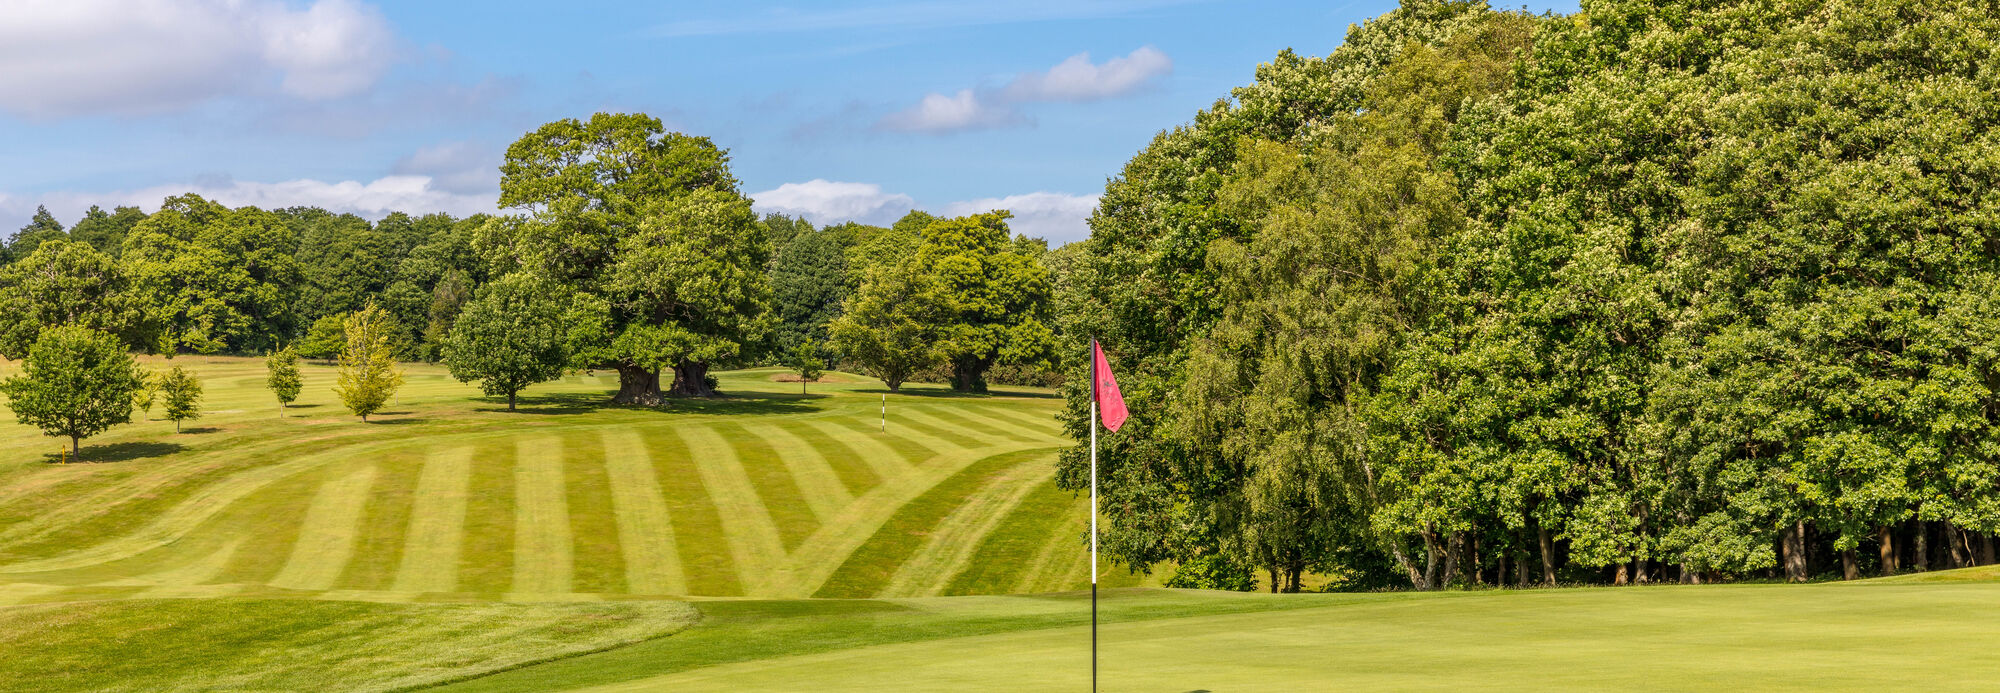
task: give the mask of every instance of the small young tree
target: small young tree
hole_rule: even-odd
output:
[[[23,363],[23,374],[0,381],[0,393],[7,394],[9,406],[21,422],[39,428],[48,437],[69,437],[73,456],[82,440],[130,419],[135,393],[141,386],[142,377],[136,363],[116,338],[106,333],[81,327],[67,326],[42,330]]]
[[[160,373],[149,371],[140,369],[140,386],[133,392],[133,404],[140,412],[140,418],[142,422],[148,420],[151,407],[157,402],[160,389]]]
[[[193,372],[179,366],[175,366],[159,376],[159,388],[163,396],[165,413],[168,419],[175,423],[176,433],[181,432],[182,422],[200,418],[201,414],[199,406],[203,391],[202,385]]]
[[[339,373],[335,391],[349,410],[365,422],[370,414],[378,412],[403,382],[403,376],[394,359],[394,342],[397,323],[392,315],[372,303],[349,316],[344,323],[345,344],[339,355]]]
[[[273,392],[280,404],[281,416],[289,403],[296,400],[302,389],[302,376],[299,366],[299,355],[294,347],[288,346],[268,355],[266,362],[268,372],[267,387]]]
[[[474,301],[466,305],[451,328],[443,349],[443,361],[454,377],[462,382],[479,381],[483,392],[489,396],[506,395],[509,411],[515,411],[518,393],[527,386],[560,377],[571,355],[565,341],[563,313],[554,289],[519,274],[509,275],[484,287]]]
[[[818,381],[823,374],[825,363],[819,355],[819,348],[816,341],[808,337],[800,340],[794,347],[789,356],[790,367],[800,376],[802,394],[807,392],[806,383]]]

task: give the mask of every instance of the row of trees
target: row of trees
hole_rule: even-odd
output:
[[[1996,11],[1980,3],[1586,0],[1574,17],[1493,12],[1482,2],[1414,0],[1351,31],[1342,47],[1322,59],[1283,53],[1248,86],[1153,141],[1110,183],[1058,301],[1066,332],[1098,334],[1116,360],[1134,418],[1102,451],[1110,550],[1139,565],[1176,560],[1178,584],[1247,588],[1261,572],[1273,589],[1299,589],[1302,574],[1322,573],[1353,586],[1786,577],[1992,562],[2000,518],[2000,210],[2000,93],[1994,80]],[[1085,439],[1087,390],[1070,386],[1066,418],[1077,440]],[[1083,485],[1084,450],[1064,455],[1061,479]]]

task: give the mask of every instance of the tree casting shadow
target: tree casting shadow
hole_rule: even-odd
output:
[[[81,448],[76,456],[69,458],[72,463],[102,463],[123,462],[169,455],[183,451],[185,447],[177,443],[155,442],[126,442],[85,446]],[[60,462],[63,458],[58,454],[46,454],[44,460],[51,463]]]
[[[219,432],[222,429],[215,427],[191,427],[184,428],[178,432],[178,434],[187,435],[201,435]]]
[[[945,399],[974,399],[997,398],[1058,399],[1060,395],[1053,393],[1013,390],[991,389],[985,393],[965,393],[952,390],[931,388],[911,389],[906,387],[898,392],[890,392],[886,387],[858,388],[850,392]]]
[[[604,409],[648,410],[671,412],[725,415],[753,415],[807,413],[816,410],[810,403],[815,400],[826,399],[832,395],[817,393],[720,392],[715,398],[666,398],[656,407],[616,404],[611,401],[616,391],[608,390],[599,393],[557,393],[518,397],[516,410],[511,412],[504,407],[505,398],[489,397],[487,401],[495,402],[500,406],[480,407],[475,411],[503,414],[538,415],[576,415],[592,413]]]

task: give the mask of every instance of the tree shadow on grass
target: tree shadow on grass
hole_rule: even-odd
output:
[[[88,445],[80,448],[76,456],[69,458],[70,463],[105,463],[122,462],[160,457],[177,453],[185,449],[182,445],[175,443],[149,441]],[[48,454],[44,456],[45,461],[53,463],[62,461],[62,456],[58,454]]]
[[[198,435],[214,433],[221,431],[222,429],[215,427],[188,427],[180,430],[177,434],[184,435]]]
[[[422,417],[412,417],[408,418],[396,418],[388,419],[372,418],[366,421],[366,424],[371,425],[392,426],[417,424],[426,422],[429,419]],[[388,414],[390,413],[384,412],[377,415]]]
[[[817,410],[810,402],[831,397],[820,393],[783,393],[724,391],[714,398],[665,398],[660,405],[652,407],[617,404],[611,401],[616,391],[607,390],[600,393],[578,392],[556,393],[518,397],[516,410],[510,412],[504,405],[504,398],[490,397],[485,400],[495,402],[500,406],[480,407],[475,411],[505,414],[536,415],[576,415],[592,413],[604,409],[640,410],[719,415],[759,415],[809,413]]]
[[[475,411],[533,415],[574,415],[591,413],[607,407],[618,406],[611,403],[609,392],[603,393],[566,392],[534,395],[521,395],[517,397],[517,409],[510,412],[506,407],[504,397],[491,396],[483,397],[484,401],[495,402],[498,406],[476,408]]]

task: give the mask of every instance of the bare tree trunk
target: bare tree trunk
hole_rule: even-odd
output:
[[[1275,565],[1267,567],[1267,574],[1269,578],[1269,592],[1274,594],[1280,591],[1280,582],[1278,573],[1278,569]]]
[[[1677,569],[1678,577],[1678,583],[1685,585],[1695,583],[1694,571],[1691,571],[1686,564],[1678,564]]]
[[[1515,561],[1516,568],[1515,573],[1515,586],[1518,588],[1525,588],[1528,584],[1528,569],[1527,556],[1525,552],[1520,552],[1516,554]]]
[[[1443,562],[1444,552],[1437,539],[1435,532],[1426,530],[1421,533],[1426,549],[1426,563],[1422,583],[1418,588],[1422,590],[1435,590],[1438,586],[1439,570]]]
[[[1628,584],[1629,580],[1629,571],[1627,562],[1621,562],[1616,565],[1614,575],[1613,584],[1617,586],[1622,586]]]
[[[1391,541],[1389,544],[1392,556],[1399,566],[1406,574],[1411,582],[1414,589],[1423,589],[1423,577],[1409,557],[1403,546],[1401,541]]]
[[[1554,553],[1551,536],[1546,527],[1538,524],[1538,537],[1542,567],[1543,584],[1552,587],[1556,584]]]
[[[716,396],[716,391],[706,383],[707,378],[708,364],[699,362],[683,361],[673,368],[674,378],[669,391],[673,396],[706,398]]]
[[[1978,552],[1980,557],[1980,563],[1983,565],[1990,565],[1996,563],[1995,539],[1990,535],[1980,534],[1977,543]]]
[[[517,398],[517,392],[511,391],[508,394],[508,410],[511,412],[517,410],[516,404]]]
[[[1962,533],[1957,527],[1945,521],[1942,525],[1942,539],[1948,550],[1948,558],[1950,562],[1950,567],[1954,569],[1965,567],[1969,558],[1963,547],[1963,540]]]
[[[1808,578],[1808,569],[1805,539],[1805,526],[1803,520],[1797,520],[1792,527],[1788,528],[1782,537],[1783,559],[1786,580],[1792,582],[1805,582]]]
[[[1893,532],[1890,527],[1885,525],[1878,528],[1879,551],[1881,567],[1881,574],[1886,575],[1892,575],[1898,572],[1897,555],[1895,548]]]
[[[1650,575],[1650,564],[1647,558],[1642,557],[1635,559],[1635,579],[1638,584],[1647,584],[1651,582]]]
[[[1840,552],[1844,580],[1853,580],[1858,579],[1858,567],[1854,550],[1848,549]]]
[[[1496,556],[1496,573],[1495,586],[1504,588],[1507,584],[1507,576],[1508,560],[1507,555],[1503,552]]]

